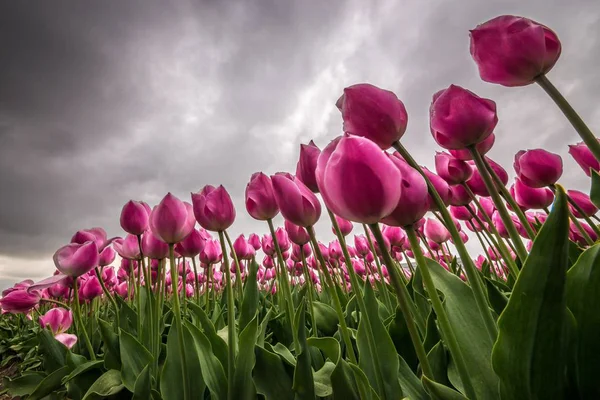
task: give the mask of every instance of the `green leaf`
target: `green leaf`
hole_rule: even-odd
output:
[[[263,347],[264,347],[264,345],[267,329],[273,310],[274,309],[270,308],[264,318],[262,322],[261,321],[260,329],[257,340],[257,345]]]
[[[296,350],[297,356],[297,360],[296,367],[294,371],[293,388],[296,400],[303,399],[308,399],[313,400],[315,397],[314,380],[311,365],[311,360],[306,339],[305,306],[303,301],[298,308],[294,319],[298,332],[298,337],[299,349]]]
[[[320,369],[313,374],[314,379],[314,383],[315,393],[318,397],[325,397],[333,395],[333,389],[331,381],[331,375],[336,366],[333,362],[327,361]]]
[[[227,399],[227,377],[223,365],[213,352],[210,341],[205,334],[201,332],[198,328],[186,321],[186,326],[192,335],[195,347],[199,360],[203,378],[211,394],[214,399]]]
[[[93,361],[89,361],[82,364],[78,366],[74,369],[63,379],[62,383],[65,384],[70,380],[76,377],[81,374],[86,372],[92,369],[96,369],[103,365],[103,360],[95,360]]]
[[[142,371],[138,377],[135,383],[134,391],[133,400],[148,400],[151,396],[151,383],[149,365],[147,365]]]
[[[499,315],[503,312],[505,308],[508,303],[508,299],[489,278],[483,278],[486,285],[487,290],[488,298],[493,310]]]
[[[109,323],[99,318],[98,321],[103,343],[104,359],[105,368],[109,370],[114,369],[121,370],[121,365],[119,343],[119,338]]]
[[[64,366],[54,371],[43,379],[38,385],[28,398],[28,400],[38,400],[43,398],[62,387],[62,383],[61,382],[64,376],[66,376],[69,371],[69,366]]]
[[[122,361],[121,376],[122,381],[126,388],[132,392],[134,391],[136,380],[146,366],[154,360],[150,352],[134,337],[125,331],[121,331],[120,338],[120,357]]]
[[[498,379],[491,367],[491,356],[493,344],[478,310],[473,293],[470,287],[455,275],[446,270],[433,260],[427,259],[429,269],[436,288],[444,294],[444,307],[462,353],[477,397],[483,399],[498,398]],[[460,390],[463,386],[451,362],[448,376],[453,385]]]
[[[3,377],[3,386],[12,397],[22,396],[31,394],[44,378],[45,376],[40,373],[37,372],[33,373],[27,373],[13,379],[7,376]]]
[[[436,382],[446,384],[450,384],[448,380],[448,359],[446,351],[441,341],[434,345],[427,355],[428,360],[430,364],[432,370],[433,376]]]
[[[119,326],[122,331],[124,330],[132,335],[137,336],[137,320],[138,316],[136,312],[119,296],[115,296],[115,297],[120,309],[119,318],[120,316]]]
[[[595,170],[591,169],[591,182],[590,199],[595,206],[600,208],[600,175]]]
[[[469,400],[458,392],[448,387],[432,381],[425,376],[423,376],[422,379],[423,385],[434,400]]]
[[[552,211],[536,237],[531,251],[522,268],[513,290],[507,306],[498,321],[499,335],[493,350],[493,366],[500,380],[500,392],[503,399],[519,400],[532,399],[562,399],[565,380],[566,347],[568,343],[566,339],[566,306],[565,289],[566,273],[568,265],[568,243],[569,221],[566,196],[562,187],[558,186],[556,199]]]
[[[415,372],[418,367],[418,359],[413,345],[412,344],[404,316],[400,308],[397,308],[395,315],[389,326],[388,330],[397,352],[410,366]]]
[[[329,336],[333,335],[337,331],[339,322],[338,317],[334,309],[330,306],[324,303],[317,301],[313,301],[313,311],[315,314],[315,320],[318,330],[319,330]]]
[[[258,267],[255,261],[249,262],[249,274],[246,279],[246,283],[244,287],[244,294],[240,312],[239,323],[239,329],[241,333],[246,326],[255,316],[257,312],[259,295],[258,288],[257,279],[256,279]]]
[[[83,400],[93,400],[100,399],[112,396],[120,392],[125,386],[122,381],[121,376],[121,372],[118,370],[109,370],[102,375],[99,379],[95,381],[84,396]]]
[[[48,330],[44,329],[38,333],[39,345],[39,351],[43,356],[44,368],[46,372],[52,372],[65,366],[66,362],[66,356],[68,349],[63,344],[56,340]]]
[[[267,400],[289,400],[294,398],[292,387],[292,380],[286,369],[281,357],[265,348],[259,346],[255,346],[255,355],[256,359],[253,373],[254,375],[254,381],[258,393],[264,395]]]
[[[600,369],[600,342],[599,338],[600,330],[600,281],[600,244],[596,244],[584,252],[574,266],[568,270],[566,288],[567,304],[577,322],[576,337],[576,360],[578,376],[578,386],[583,399],[600,398],[600,381],[597,376]]]
[[[255,362],[255,358],[254,351],[240,351],[237,355],[235,366],[233,389],[237,399],[245,399],[252,400],[256,399],[256,389],[252,377],[252,372]],[[255,345],[258,327],[258,318],[256,314],[253,319],[247,324],[245,328],[240,334],[239,343],[240,349],[252,349]]]
[[[405,393],[409,399],[414,400],[430,400],[429,396],[424,389],[422,384],[411,368],[402,357],[399,357],[399,378],[403,393]]]
[[[380,363],[378,367],[374,362],[376,357],[371,351],[368,341],[368,332],[366,324],[366,318],[361,318],[357,334],[357,344],[359,355],[359,366],[364,372],[373,387],[377,387],[377,372],[375,368],[379,367],[383,381],[383,393],[379,393],[385,398],[395,398],[402,397],[402,392],[398,378],[398,371],[399,367],[398,354],[391,338],[381,319],[377,317],[379,308],[378,303],[371,285],[368,282],[365,286],[364,301],[366,308],[366,313],[372,318],[369,318],[376,346],[375,350]]]
[[[228,349],[226,341],[219,335],[218,335],[212,322],[202,308],[196,304],[188,301],[188,307],[193,311],[200,322],[204,334],[209,341],[215,356],[216,356],[226,371],[228,367]]]

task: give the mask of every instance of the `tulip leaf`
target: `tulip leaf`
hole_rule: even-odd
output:
[[[397,308],[395,315],[390,324],[388,330],[397,352],[408,364],[413,371],[417,371],[418,361],[414,347],[412,344],[404,316],[400,308]]]
[[[599,208],[600,208],[600,174],[596,171],[592,169],[591,170],[591,182],[590,199],[595,206]]]
[[[83,400],[93,400],[100,399],[112,396],[120,392],[125,386],[122,381],[120,371],[112,369],[106,372],[97,379],[91,386],[83,398]]]
[[[403,393],[405,393],[409,399],[414,400],[429,400],[430,398],[419,379],[415,374],[411,368],[402,357],[399,357],[399,370],[398,372],[400,383]]]
[[[598,311],[600,307],[600,244],[596,244],[584,252],[576,263],[567,273],[567,303],[577,323],[576,358],[576,370],[578,374],[578,385],[581,396],[586,399],[600,398],[600,382],[597,377],[600,370],[600,342],[598,338],[600,331],[600,315]]]
[[[508,302],[508,298],[498,289],[497,285],[494,284],[492,280],[486,277],[484,280],[487,289],[488,299],[493,310],[499,315],[503,312]]]
[[[66,365],[66,359],[67,349],[63,344],[56,340],[52,334],[48,330],[44,329],[39,332],[38,336],[40,353],[43,355],[44,368],[46,372],[52,372]]]
[[[318,370],[313,374],[314,380],[314,384],[315,392],[316,396],[321,397],[325,397],[333,395],[333,390],[331,380],[331,375],[336,366],[332,361],[326,361],[324,365]]]
[[[188,322],[186,322],[186,326],[189,330],[191,334],[197,355],[199,360],[203,378],[211,394],[213,399],[227,399],[227,377],[223,365],[213,351],[210,341],[207,336],[196,327]]]
[[[293,382],[280,356],[260,346],[255,346],[255,365],[253,373],[254,382],[258,393],[265,396],[266,400],[285,400],[294,398],[292,387]]]
[[[134,391],[132,400],[148,400],[151,396],[151,383],[149,365],[147,365],[142,371],[138,377],[135,383]]]
[[[104,356],[104,364],[106,369],[121,369],[121,365],[119,345],[119,336],[114,331],[111,325],[107,322],[101,319],[98,319],[99,326],[103,344]]]
[[[25,373],[19,377],[13,378],[6,376],[3,379],[3,386],[12,397],[24,396],[31,394],[40,383],[45,377],[43,374],[36,372],[32,373]]]
[[[153,358],[149,351],[135,338],[125,331],[121,331],[120,338],[120,356],[122,361],[121,376],[123,383],[127,389],[133,392],[135,387],[135,382],[145,366],[152,362]]]
[[[246,283],[244,287],[244,291],[239,320],[239,329],[241,333],[246,326],[255,316],[257,312],[259,296],[258,291],[258,286],[256,277],[257,275],[258,266],[255,261],[249,262],[249,274],[246,279]]]
[[[120,308],[120,312],[119,317],[120,317],[119,326],[122,331],[126,331],[132,335],[137,336],[137,322],[138,316],[136,312],[120,297],[116,295],[117,302]]]
[[[457,342],[465,360],[469,375],[478,398],[494,398],[498,397],[497,390],[498,380],[491,367],[491,356],[493,344],[478,310],[473,293],[470,287],[455,275],[449,272],[432,259],[427,259],[429,269],[436,288],[444,294],[444,306],[451,326],[456,336]],[[454,386],[461,390],[462,384],[454,368],[451,362],[448,377]]]
[[[188,302],[188,305],[200,322],[203,332],[209,341],[213,352],[220,362],[225,371],[227,370],[228,364],[228,347],[226,341],[219,335],[218,335],[212,322],[202,308],[193,302]]]
[[[309,399],[311,400],[315,398],[314,380],[311,365],[311,359],[306,338],[305,307],[305,302],[302,302],[298,308],[294,320],[294,326],[296,326],[298,330],[298,337],[299,349],[296,349],[297,357],[296,367],[294,368],[293,388],[296,400],[305,399]]]
[[[357,343],[359,355],[359,365],[364,372],[373,387],[377,387],[377,372],[375,368],[379,367],[381,374],[383,387],[380,389],[384,398],[394,398],[401,397],[401,389],[398,378],[398,371],[399,367],[398,354],[388,331],[385,327],[381,319],[377,318],[378,312],[378,303],[371,285],[369,283],[365,285],[364,300],[373,335],[373,339],[376,346],[377,357],[372,353],[368,343],[368,332],[366,324],[367,319],[363,317],[360,321],[357,336]],[[379,360],[379,366],[375,365],[375,358]]]
[[[270,308],[260,325],[260,331],[259,331],[256,344],[259,346],[264,347],[264,344],[268,326],[270,319],[272,312],[273,314],[273,310],[274,309]]]
[[[33,392],[27,398],[31,400],[38,400],[43,398],[60,388],[62,385],[61,381],[68,373],[70,368],[68,366],[64,366],[57,369],[44,378],[37,386]]]
[[[499,335],[494,347],[492,360],[494,369],[500,380],[500,392],[503,399],[519,400],[532,399],[562,399],[565,380],[565,352],[567,344],[565,284],[569,249],[568,241],[569,221],[565,191],[559,185],[557,195],[552,211],[536,237],[531,251],[520,272],[507,305],[498,321]]]
[[[425,375],[422,378],[423,385],[434,400],[469,400],[457,391],[441,384],[435,382],[429,379]]]
[[[445,349],[441,341],[434,345],[431,349],[427,355],[427,357],[431,367],[433,376],[436,382],[444,384],[450,384],[448,378],[448,357]]]
[[[255,362],[255,355],[253,351],[247,351],[243,350],[238,353],[235,364],[233,388],[237,399],[246,399],[251,400],[256,399],[256,388],[252,378],[252,372]],[[253,319],[247,324],[240,334],[239,343],[240,349],[251,349],[255,346],[258,327],[258,318],[256,314]]]
[[[67,382],[81,374],[93,369],[96,369],[104,364],[102,360],[95,360],[93,361],[89,361],[79,365],[74,369],[62,380],[62,384],[66,384]]]
[[[327,304],[317,301],[313,301],[313,311],[311,311],[315,313],[315,320],[318,330],[329,336],[333,335],[338,329],[338,324],[339,320],[336,311],[332,307]]]

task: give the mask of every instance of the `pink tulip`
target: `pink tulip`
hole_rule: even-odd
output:
[[[294,243],[298,245],[302,245],[307,244],[310,240],[309,235],[305,228],[298,226],[287,220],[284,221],[284,226],[290,240]]]
[[[495,141],[495,135],[496,134],[492,133],[485,139],[477,144],[475,147],[479,154],[484,155],[488,153],[494,145]],[[457,159],[465,161],[468,160],[473,160],[471,152],[467,149],[450,149],[449,151],[451,155]]]
[[[252,233],[249,237],[248,242],[255,250],[259,250],[261,247],[261,243],[260,238],[256,233]]]
[[[482,208],[477,210],[477,215],[480,219],[484,221],[486,220],[486,216],[491,219],[496,209],[494,202],[489,198],[485,197],[487,198],[481,198],[480,197],[479,202]]]
[[[498,211],[494,211],[492,217],[492,221],[501,236],[505,238],[511,238],[502,219]],[[517,231],[522,237],[527,238],[528,236],[525,230],[516,215],[511,214],[510,216],[514,225],[515,225]]]
[[[69,289],[63,282],[60,282],[49,287],[48,290],[49,295],[53,298],[59,299],[62,298],[66,297],[68,295]]]
[[[449,240],[451,236],[449,232],[443,224],[438,221],[434,219],[428,218],[425,223],[424,228],[424,235],[429,239],[435,243],[440,244],[445,242]]]
[[[267,255],[272,257],[275,253],[275,248],[272,236],[268,234],[264,234],[266,235],[263,235],[261,244],[263,252]]]
[[[520,151],[515,155],[514,164],[514,168],[518,178],[525,184],[533,188],[539,188],[549,186],[555,184],[561,176],[563,171],[563,166],[561,157],[542,149],[533,149],[535,150]]]
[[[106,231],[102,228],[98,227],[94,228],[77,231],[71,239],[71,243],[78,244],[83,244],[89,241],[92,241],[96,243],[98,251],[102,251],[108,243]]]
[[[445,152],[436,152],[435,159],[435,166],[437,174],[450,185],[454,185],[463,183],[470,178],[473,172],[471,166],[463,160],[460,160]]]
[[[149,217],[151,210],[149,206],[145,203],[131,200],[123,206],[120,218],[120,224],[124,231],[130,234],[138,236],[144,233],[149,227]]]
[[[353,223],[349,221],[336,215],[335,218],[341,233],[344,237],[349,235],[353,229]],[[332,231],[334,235],[336,234],[335,230],[332,226]]]
[[[41,297],[40,292],[36,290],[30,292],[25,287],[20,289],[11,291],[3,296],[0,300],[0,307],[3,311],[15,314],[23,313],[24,314],[28,312],[39,304]]]
[[[252,175],[249,183],[247,184],[245,192],[245,203],[247,211],[254,219],[266,221],[273,218],[280,212],[274,196],[273,187],[271,180],[268,176],[261,172],[259,172]]]
[[[467,190],[465,189],[464,185],[455,185],[450,187],[451,194],[449,202],[452,206],[464,206],[468,205],[471,201],[471,197]]]
[[[600,162],[595,157],[584,142],[580,142],[575,145],[569,145],[569,153],[577,163],[584,171],[586,175],[591,176],[591,170],[600,171]]]
[[[471,41],[470,49],[471,55],[476,63],[482,80],[510,87],[527,85],[533,83],[538,76],[543,75],[550,71],[558,59],[561,53],[561,44],[556,34],[547,27],[529,19],[510,15],[502,15],[484,23],[470,31]]]
[[[296,169],[296,178],[302,182],[312,191],[316,193],[319,191],[315,175],[315,172],[318,158],[321,153],[320,149],[315,144],[311,139],[308,145],[301,144],[300,155]]]
[[[62,273],[69,276],[76,277],[85,274],[92,269],[98,266],[99,259],[98,248],[95,242],[91,241],[83,244],[72,243],[62,247],[56,251],[53,257],[54,263],[57,269]]]
[[[235,219],[236,214],[235,209],[230,196],[226,190],[222,185],[217,188],[207,184],[201,191],[192,195],[193,210],[196,219],[202,227],[210,231],[224,231],[232,225]]]
[[[185,239],[178,243],[175,249],[182,256],[191,258],[195,257],[200,254],[205,245],[207,241],[201,232],[201,231],[194,229],[192,231]]]
[[[116,257],[116,253],[114,249],[112,247],[108,246],[109,247],[106,247],[100,252],[98,266],[103,267],[109,265],[114,261]]]
[[[200,260],[203,264],[213,264],[221,261],[222,257],[222,252],[221,247],[219,242],[215,240],[208,240],[205,245],[199,256]]]
[[[471,213],[469,211],[465,206],[450,206],[449,210],[450,210],[451,215],[455,218],[459,220],[467,221],[472,219],[473,217]]]
[[[437,143],[442,147],[448,149],[463,149],[469,146],[478,144],[491,135],[498,121],[496,110],[496,104],[491,100],[482,98],[459,86],[451,85],[450,87],[434,94],[432,103],[430,107],[430,130]]]
[[[384,226],[383,230],[383,234],[385,238],[389,241],[390,245],[393,246],[402,248],[406,243],[407,239],[406,235],[403,229],[397,226]]]
[[[280,227],[276,229],[276,238],[280,248],[282,252],[284,252],[290,249],[291,245],[291,243],[287,233],[285,229],[284,229]]]
[[[281,173],[271,176],[276,200],[283,217],[298,226],[307,227],[314,225],[319,219],[321,212],[321,206],[319,201],[315,195],[306,185],[292,175]]]
[[[358,254],[363,257],[370,253],[370,247],[367,238],[363,235],[355,235],[354,238],[354,246]]]
[[[369,84],[358,84],[345,88],[343,96],[339,99],[337,104],[341,111],[344,124],[344,131],[353,135],[364,137],[376,143],[381,149],[386,150],[402,137],[407,127],[408,117],[404,104],[398,99],[394,93]]]
[[[411,225],[423,217],[430,207],[428,190],[427,185],[423,177],[414,169],[398,157],[390,157],[396,167],[401,174],[401,178],[398,185],[402,187],[401,193],[395,208],[389,215],[382,219],[383,223],[391,226],[398,227]],[[443,187],[439,186],[439,182],[436,182],[441,191],[448,193],[448,187],[445,183]],[[402,232],[401,230],[390,228],[390,232]],[[392,245],[395,243],[391,239]]]
[[[439,195],[445,205],[449,205],[451,200],[452,192],[451,188],[445,180],[425,167],[422,167],[424,173],[429,179]],[[429,209],[433,211],[439,209],[431,196],[429,196],[428,205],[429,205]]]
[[[192,206],[188,203],[181,201],[169,192],[152,211],[150,215],[150,227],[153,234],[159,239],[169,244],[175,244],[186,238],[190,234],[194,228],[195,222],[192,210]]]
[[[81,281],[81,285],[79,289],[79,293],[81,300],[85,300],[90,301],[97,297],[101,296],[103,292],[101,285],[96,276],[91,276],[86,279]]]
[[[487,230],[487,228],[486,224],[480,225],[478,221],[476,219],[472,219],[470,220],[465,222],[466,227],[471,231],[475,232],[479,232],[483,230]]]
[[[242,234],[234,241],[233,246],[233,250],[239,260],[251,259],[254,255],[254,251],[253,247],[248,244],[244,235]]]
[[[598,208],[593,204],[588,195],[580,191],[574,190],[568,190],[567,193],[571,200],[576,203],[583,212],[583,216],[580,212],[570,205],[568,205],[575,217],[579,218],[583,218],[585,216],[590,217],[594,215],[598,212]]]
[[[340,243],[336,240],[330,242],[328,248],[328,252],[329,258],[330,258],[338,260],[343,256],[341,247]]]
[[[459,235],[461,239],[462,243],[467,243],[469,239],[469,237],[465,232],[461,231],[459,231]],[[454,245],[455,243],[452,237],[451,236],[450,240]]]
[[[116,276],[114,268],[110,267],[109,267],[102,269],[102,279],[105,284],[108,288],[112,288],[117,282],[117,276]]]
[[[136,260],[140,258],[140,250],[138,240],[136,236],[129,234],[124,239],[118,238],[113,241],[113,246],[119,256],[125,259],[132,260]]]
[[[128,282],[124,281],[116,286],[115,288],[115,292],[122,298],[127,298],[128,296]]]
[[[474,167],[472,176],[466,183],[469,188],[477,195],[485,197],[489,197],[490,195],[478,170]],[[508,174],[504,168],[489,158],[485,157],[490,166],[503,183],[505,186],[508,182]]]
[[[550,189],[542,187],[543,188],[533,188],[525,184],[519,179],[515,179],[515,183],[511,189],[511,193],[519,206],[525,209],[543,209],[550,206],[554,199],[554,194]]]
[[[142,235],[142,247],[143,255],[152,259],[156,259],[158,260],[165,259],[169,257],[169,245],[157,237],[155,235],[152,231],[148,231]]]
[[[61,343],[66,347],[70,349],[75,345],[78,339],[76,335],[72,334],[62,333],[55,335],[55,339]]]
[[[369,224],[378,222],[392,212],[398,203],[401,192],[401,173],[390,158],[370,140],[358,136],[346,135],[339,140],[333,140],[322,153],[318,160],[316,174],[320,191],[327,207],[337,215],[351,221]]]

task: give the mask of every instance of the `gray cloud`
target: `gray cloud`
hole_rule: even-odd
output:
[[[242,191],[254,171],[294,170],[299,144],[314,138],[321,147],[342,131],[339,115],[333,104],[345,86],[367,81],[396,92],[409,110],[409,128],[403,142],[423,164],[432,165],[435,145],[429,133],[427,116],[431,94],[455,82],[497,102],[500,116],[497,145],[490,154],[510,171],[513,154],[521,148],[545,147],[562,155],[565,163],[564,183],[585,190],[589,182],[566,153],[566,145],[580,140],[540,87],[505,88],[481,82],[468,52],[468,30],[496,15],[510,13],[527,16],[553,27],[563,42],[563,55],[549,77],[562,89],[592,128],[600,126],[600,114],[594,97],[600,90],[597,68],[600,51],[600,11],[595,1],[461,1],[401,2],[391,1],[282,1],[230,2],[180,0],[171,2],[145,1],[79,3],[55,1],[34,6],[16,2],[0,4],[0,124],[0,256],[0,277],[19,278],[28,274],[22,270],[35,262],[32,274],[42,276],[53,269],[42,262],[77,229],[103,225],[111,235],[119,234],[118,217],[121,205],[131,198],[157,203],[168,190],[185,199],[205,184],[224,184],[235,200],[239,216],[231,233],[267,230],[245,214]],[[325,238],[330,238],[325,220],[319,228]]]

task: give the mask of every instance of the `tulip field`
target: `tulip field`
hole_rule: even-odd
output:
[[[454,84],[432,95],[429,127],[439,149],[431,149],[436,171],[422,167],[402,142],[409,119],[402,101],[392,92],[365,83],[348,86],[336,102],[344,129],[322,150],[312,142],[301,146],[294,173],[252,174],[245,192],[245,212],[265,226],[263,232],[229,237],[237,212],[225,187],[207,185],[184,200],[169,193],[155,206],[131,199],[119,214],[123,237],[109,237],[103,228],[82,229],[53,254],[55,273],[42,281],[25,280],[4,291],[0,300],[0,367],[3,377],[0,392],[5,398],[42,399],[325,399],[504,400],[600,399],[600,218],[600,142],[546,75],[560,58],[561,43],[552,29],[523,17],[499,16],[470,31],[470,52],[484,81],[509,87],[532,85],[526,90],[545,90],[582,139],[558,155],[542,149],[515,149],[514,165],[500,165],[485,155],[501,137],[493,134],[498,120],[496,103]],[[587,193],[562,186],[563,157],[572,157],[591,181]],[[313,227],[326,218],[336,239],[325,244],[320,238],[332,236]],[[284,226],[275,226],[273,220],[280,213]],[[516,178],[510,182],[507,168],[513,168]]]

